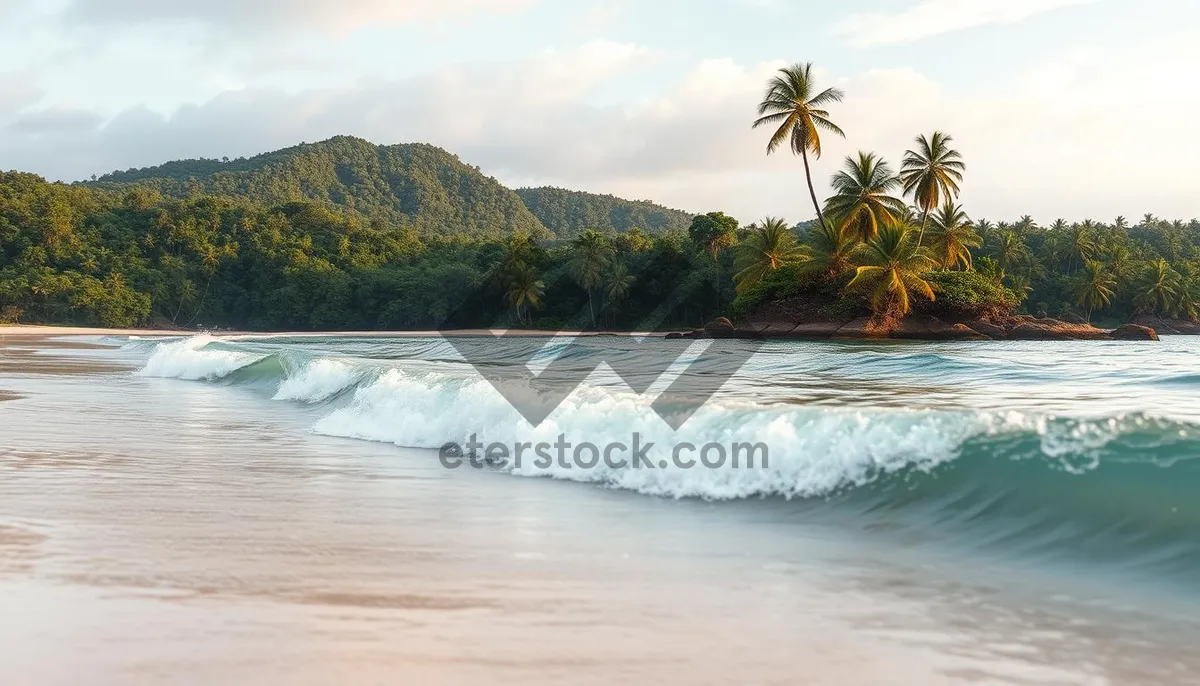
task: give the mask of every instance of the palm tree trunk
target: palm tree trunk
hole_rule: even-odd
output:
[[[821,226],[823,227],[826,225],[824,216],[819,202],[816,196],[812,180],[811,171],[806,149],[802,149],[801,154],[804,164],[808,189]]]
[[[922,214],[922,223],[919,235],[917,247],[918,249],[922,246],[923,240],[923,236],[926,230],[928,222],[930,210],[926,207]]]

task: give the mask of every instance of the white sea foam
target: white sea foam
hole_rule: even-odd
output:
[[[185,339],[158,345],[143,369],[137,373],[142,376],[194,380],[213,380],[225,377],[237,370],[263,359],[265,355],[207,348],[220,340],[208,334],[202,334]]]
[[[608,388],[580,387],[540,427],[531,427],[486,381],[392,370],[371,384],[358,389],[352,402],[319,421],[315,428],[319,433],[435,449],[450,441],[464,444],[473,434],[485,443],[554,443],[561,434],[574,445],[585,441],[602,447],[615,441],[628,445],[635,432],[656,446],[649,453],[656,468],[609,468],[603,462],[591,469],[553,464],[541,467],[531,450],[521,465],[511,467],[515,475],[593,482],[660,496],[728,499],[770,495],[805,497],[825,494],[846,486],[865,483],[879,475],[911,466],[928,468],[957,457],[962,444],[972,436],[995,430],[1005,419],[973,413],[882,411],[766,406],[712,402],[701,410],[678,432],[672,431],[650,408],[651,399]],[[719,442],[729,451],[734,443],[766,444],[769,452],[769,467],[746,468],[744,458],[741,467],[658,468],[660,460],[670,460],[674,446],[686,442],[698,446]]]
[[[281,384],[273,399],[316,403],[323,402],[349,388],[362,377],[351,364],[338,360],[322,358],[307,363],[301,370],[294,374],[290,374]]]

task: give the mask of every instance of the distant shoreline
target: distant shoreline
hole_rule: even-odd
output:
[[[164,338],[169,337],[185,337],[206,334],[217,336],[262,337],[308,337],[339,336],[373,338],[402,337],[475,336],[495,335],[506,331],[502,329],[465,329],[442,331],[433,330],[417,331],[284,331],[277,332],[259,331],[213,331],[191,330],[135,329],[109,329],[105,328],[43,325],[0,325],[0,339],[6,336],[39,337],[66,336],[131,336]],[[603,331],[599,332],[538,330],[534,329],[508,329],[510,334],[534,337],[577,336],[628,336],[665,335],[666,332]]]

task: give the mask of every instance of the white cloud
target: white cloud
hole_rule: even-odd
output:
[[[509,12],[525,8],[531,0],[71,0],[64,13],[68,19],[84,24],[131,25],[164,22],[194,22],[224,30],[253,30],[302,27],[343,32],[367,25],[404,24],[462,15],[475,12]]]
[[[724,209],[747,221],[769,213],[797,220],[812,216],[800,163],[787,154],[765,156],[766,132],[749,128],[764,83],[777,64],[745,65],[729,59],[699,61],[677,76],[654,99],[613,104],[594,95],[612,84],[654,76],[671,63],[644,46],[597,41],[574,50],[546,52],[524,60],[447,67],[409,79],[347,84],[292,92],[252,87],[225,93],[202,104],[180,108],[168,118],[141,108],[128,109],[101,127],[44,128],[36,134],[15,130],[0,112],[0,158],[4,164],[66,179],[185,157],[236,157],[346,133],[385,143],[420,141],[440,145],[510,184],[545,183],[653,200],[695,211]],[[1193,135],[1193,113],[1200,109],[1200,91],[1178,87],[1178,74],[1200,71],[1200,50],[1183,41],[1089,52],[1071,49],[1027,72],[1002,74],[974,93],[949,90],[916,69],[874,70],[842,78],[820,73],[821,84],[842,86],[848,97],[832,111],[850,139],[825,138],[826,155],[813,166],[819,194],[845,155],[859,149],[876,150],[895,164],[916,134],[941,129],[951,132],[970,165],[963,199],[971,215],[1003,220],[1029,213],[1038,219],[1133,216],[1149,211],[1166,216],[1200,216],[1200,198],[1195,193],[1191,161],[1200,156],[1200,140]],[[1129,95],[1130,83],[1157,96],[1150,104]]]
[[[903,10],[892,12],[871,12],[854,14],[834,24],[830,31],[854,47],[864,47],[915,42],[933,36],[990,24],[1016,22],[1060,8],[1094,3],[1099,0],[921,0]]]

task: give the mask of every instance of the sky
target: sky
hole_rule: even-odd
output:
[[[916,134],[948,131],[969,165],[961,199],[970,216],[1002,221],[1029,214],[1038,220],[1159,216],[1185,219],[1200,215],[1200,138],[1197,134],[1200,2],[1193,0],[801,0],[0,0],[0,169],[18,169],[65,181],[182,158],[244,156],[348,133],[382,144],[426,142],[441,146],[510,186],[550,185],[650,200],[694,212],[723,210],[746,222],[770,215],[801,222],[813,216],[800,162],[786,151],[767,157],[767,132],[749,126],[771,73],[787,64],[812,61],[820,87],[837,86],[847,95],[830,113],[847,134],[845,141],[827,137],[813,173],[820,194],[849,153],[874,150],[897,166]]]

